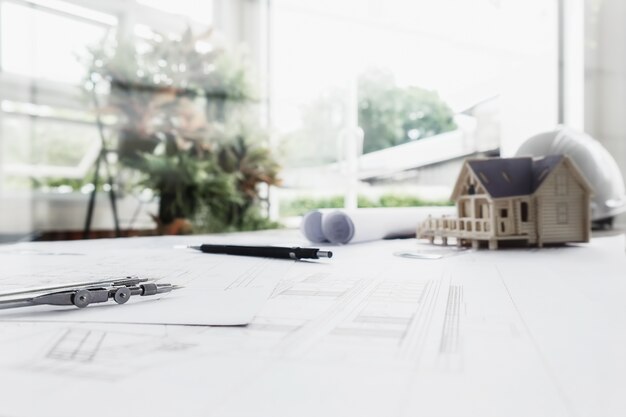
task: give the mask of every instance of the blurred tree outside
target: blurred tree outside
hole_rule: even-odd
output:
[[[325,92],[310,102],[302,105],[300,113],[301,117],[300,128],[285,134],[281,139],[279,153],[284,158],[283,166],[314,166],[332,163],[338,160],[341,150],[341,145],[338,139],[340,133],[344,127],[343,123],[346,115],[345,103],[342,90],[336,89]]]
[[[380,150],[429,137],[456,129],[453,110],[439,97],[437,92],[415,86],[401,87],[397,85],[392,74],[388,71],[376,69],[366,71],[358,77],[358,122],[364,133],[364,153]],[[284,135],[281,142],[281,153],[285,160],[284,164],[294,166],[311,166],[327,164],[338,160],[341,150],[339,141],[340,133],[343,130],[347,112],[345,101],[346,90],[335,89],[323,93],[315,99],[301,106],[301,119],[300,128]]]
[[[374,197],[362,195],[358,195],[358,208],[400,207],[439,206],[451,206],[455,204],[451,201],[439,200],[428,200],[410,195],[389,193]],[[315,197],[300,197],[282,201],[281,204],[281,213],[285,216],[301,216],[312,210],[324,208],[342,208],[344,205],[344,197],[341,195],[334,195],[323,198]]]
[[[393,77],[390,73],[378,69],[364,73],[358,80],[359,125],[364,130],[364,153],[367,153],[399,145],[412,141],[421,139],[456,129],[452,110],[439,96],[437,92],[424,89],[416,86],[402,87],[397,86]]]

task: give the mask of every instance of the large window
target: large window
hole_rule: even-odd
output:
[[[76,179],[84,177],[95,158],[100,145],[92,113],[85,111],[89,102],[79,89],[85,79],[85,69],[80,57],[89,46],[97,44],[117,25],[117,19],[114,15],[60,1],[4,1],[0,2],[0,145],[4,180],[1,188],[22,188],[29,185],[32,179],[51,176]]]
[[[4,216],[15,221],[0,221],[0,234],[12,229],[32,229],[34,224],[46,224],[47,219],[35,219],[36,212],[48,212],[33,208],[33,189],[37,198],[56,199],[55,194],[72,190],[79,194],[76,199],[83,213],[86,208],[87,197],[102,144],[112,149],[116,148],[116,138],[112,126],[117,123],[115,115],[108,111],[108,79],[94,79],[97,94],[94,100],[93,86],[90,82],[90,65],[99,65],[93,54],[106,54],[106,48],[143,42],[148,45],[156,36],[165,39],[180,37],[189,29],[195,34],[207,32],[213,20],[213,2],[142,0],[101,1],[97,0],[0,0],[0,202],[13,214]],[[116,154],[106,153],[106,158],[115,166]],[[99,113],[104,128],[101,135],[96,122]],[[80,228],[84,218],[77,218],[74,225]],[[130,207],[130,216],[135,216],[135,207]],[[126,69],[122,61],[118,68]]]
[[[102,40],[107,29],[115,26],[117,19],[113,16],[76,7],[67,7],[71,4],[50,2],[54,7],[49,8],[41,6],[37,3],[22,3],[2,2],[2,7],[0,24],[2,41],[0,45],[2,68],[3,72],[39,79],[78,85],[84,77],[84,69],[79,60],[79,54],[89,45],[96,44]]]
[[[117,82],[95,78],[105,137],[128,140],[128,129],[119,129],[121,117],[142,121],[132,133],[147,140],[133,144],[143,149],[171,139],[167,132],[193,129],[205,136],[237,136],[227,118],[247,125],[245,135],[262,137],[269,126],[271,153],[280,155],[282,185],[268,192],[277,217],[289,217],[315,206],[349,206],[403,205],[446,201],[463,157],[480,154],[512,154],[523,138],[556,125],[558,86],[557,0],[415,0],[212,0],[208,1],[178,0],[0,0],[0,194],[64,180],[76,188],[90,179],[102,143],[89,76],[89,64],[96,68],[110,61],[94,59],[93,51],[110,57],[110,45],[117,45],[116,66],[126,59],[133,65],[117,67]],[[233,58],[201,63],[192,69],[201,75],[189,78],[190,68],[183,54],[233,52],[241,42],[256,71],[250,78]],[[124,98],[125,91],[147,83],[151,88],[138,88],[139,95],[112,104],[125,107],[123,116],[106,113],[111,97]],[[176,114],[163,117],[169,87],[178,89]],[[255,110],[245,112],[233,105],[237,100],[254,102]],[[184,42],[193,37],[194,48],[175,48],[172,42]],[[131,40],[138,46],[133,57],[122,46]],[[139,100],[147,111],[139,114],[133,100]],[[250,169],[257,179],[273,177]],[[179,140],[176,146],[189,146]]]
[[[90,50],[101,48],[105,39],[116,38],[122,43],[130,40],[127,36],[150,37],[156,34],[180,34],[189,26],[197,30],[206,29],[212,20],[212,2],[205,2],[196,7],[189,1],[170,1],[144,0],[106,3],[87,0],[64,1],[56,0],[0,0],[0,144],[4,181],[0,188],[22,187],[33,177],[83,178],[98,154],[92,150],[100,146],[100,136],[95,124],[93,99],[83,87],[88,80],[87,61]]]
[[[313,205],[359,205],[413,203],[419,198],[426,200],[445,200],[458,171],[460,158],[477,154],[511,154],[525,137],[554,126],[557,122],[557,1],[480,0],[361,1],[277,0],[272,2],[271,50],[272,122],[276,132],[275,145],[282,150],[285,187],[278,192],[283,216],[298,214]]]

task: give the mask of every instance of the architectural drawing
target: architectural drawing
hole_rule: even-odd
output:
[[[24,361],[13,366],[19,369],[33,373],[53,375],[59,374],[85,380],[114,381],[138,374],[141,370],[148,370],[154,362],[154,357],[169,358],[194,347],[193,344],[182,342],[168,333],[167,328],[148,328],[138,332],[131,327],[114,331],[108,326],[74,326],[69,327],[61,326],[49,326],[50,342],[46,348],[37,352]],[[116,366],[123,361],[124,366]]]
[[[623,235],[593,240],[588,246],[558,247],[539,252],[534,249],[492,252],[467,250],[435,261],[403,258],[392,254],[414,248],[415,241],[398,239],[338,247],[333,263],[315,262],[282,263],[290,266],[271,296],[250,325],[233,327],[3,321],[0,327],[0,414],[18,417],[49,415],[81,416],[87,408],[91,417],[111,415],[110,403],[94,407],[94,391],[102,398],[118,398],[120,393],[131,392],[134,398],[166,398],[162,401],[123,401],[122,415],[239,417],[284,416],[449,416],[565,417],[591,415],[622,416],[626,401],[613,390],[602,389],[604,383],[622,387],[626,366],[620,355],[625,350],[620,331],[626,324],[623,308],[623,267],[626,263]],[[253,265],[238,266],[238,258],[207,269],[201,280],[207,285],[237,281],[245,284]],[[130,248],[139,241],[132,239],[116,243],[129,253],[145,255],[145,248]],[[270,261],[249,259],[270,272],[275,271]],[[212,266],[205,256],[199,258],[203,265]],[[582,254],[594,253],[594,263]],[[272,241],[278,244],[287,240],[279,236]]]

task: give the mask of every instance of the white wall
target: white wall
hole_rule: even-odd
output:
[[[622,0],[585,0],[585,130],[601,142],[615,158],[623,174],[626,173],[626,2]],[[621,222],[626,220],[622,215]]]
[[[502,63],[501,130],[502,128],[501,149],[502,156],[512,156],[526,139],[538,133],[552,129],[558,124],[558,2],[536,2],[531,7],[527,2],[513,1],[502,1],[503,16],[502,29],[503,44],[507,50]]]
[[[586,105],[585,118],[586,131],[603,143],[617,160],[622,172],[626,170],[626,26],[626,3],[622,0],[605,0],[601,2],[594,0],[586,0],[586,37],[585,60],[586,69],[585,86]]]

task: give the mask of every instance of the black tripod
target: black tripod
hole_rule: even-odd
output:
[[[111,170],[107,157],[109,152],[113,152],[107,148],[103,125],[100,114],[100,107],[96,92],[96,83],[92,80],[92,86],[93,100],[96,111],[96,121],[99,133],[101,144],[101,148],[95,163],[95,168],[93,180],[93,189],[90,194],[87,213],[83,233],[83,239],[88,239],[91,231],[91,225],[95,206],[96,196],[100,178],[100,167],[103,163],[106,173],[106,180],[105,185],[108,185],[108,193],[112,211],[116,237],[120,237],[121,235],[117,210],[117,202]]]

